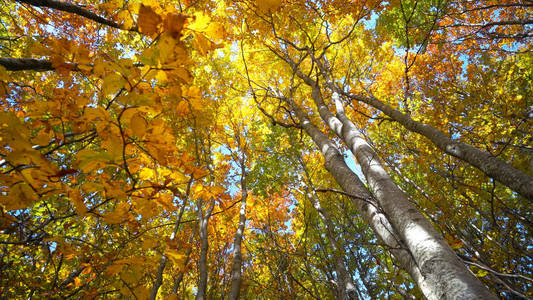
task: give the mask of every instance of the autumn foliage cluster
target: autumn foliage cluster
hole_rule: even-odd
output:
[[[445,299],[485,292],[505,299],[533,297],[533,54],[533,5],[531,1],[381,0],[210,0],[0,0],[0,299],[84,298],[89,299],[370,299]],[[431,267],[434,255],[466,284],[465,290],[436,284],[447,269]],[[427,240],[417,242],[414,229],[428,235]]]

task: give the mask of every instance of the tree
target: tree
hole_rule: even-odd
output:
[[[425,297],[429,299],[487,299],[531,296],[531,211],[533,179],[531,120],[531,57],[530,2],[413,0],[389,1],[170,1],[95,1],[20,0],[3,4],[0,20],[1,169],[0,184],[1,294],[7,298],[33,297],[222,298],[354,298]],[[352,154],[359,164],[345,161]]]

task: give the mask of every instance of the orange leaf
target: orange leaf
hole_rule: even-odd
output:
[[[177,39],[181,36],[181,32],[187,19],[187,17],[181,14],[172,13],[172,14],[167,15],[164,25],[164,29],[170,33],[173,38]]]
[[[157,32],[158,26],[162,21],[162,18],[156,13],[154,11],[150,6],[141,5],[140,8],[139,13],[138,24],[140,33],[146,34],[151,36]]]

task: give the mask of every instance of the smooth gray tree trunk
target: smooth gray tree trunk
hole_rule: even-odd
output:
[[[481,282],[466,267],[427,219],[413,206],[387,173],[377,155],[367,142],[362,134],[344,114],[344,109],[337,93],[333,94],[337,115],[333,116],[324,102],[318,86],[314,83],[312,96],[321,117],[329,126],[346,144],[356,157],[369,184],[380,205],[414,258],[422,276],[418,278],[414,278],[425,296],[429,299],[496,299]]]
[[[231,271],[231,287],[230,294],[228,298],[230,300],[235,300],[239,298],[242,280],[242,275],[241,271],[242,267],[242,255],[241,246],[246,220],[246,212],[247,200],[248,192],[246,182],[246,167],[244,157],[240,159],[241,171],[241,204],[240,208],[238,228],[235,234],[234,240],[233,251],[233,259]]]
[[[370,105],[379,110],[411,131],[421,134],[430,140],[433,144],[446,153],[462,160],[477,168],[483,172],[488,176],[498,181],[524,197],[533,203],[533,177],[513,167],[507,163],[488,153],[472,146],[452,139],[436,128],[429,125],[414,120],[409,116],[393,108],[373,97],[365,97],[343,92],[342,94],[351,99],[363,102]]]
[[[312,96],[318,107],[319,113],[332,130],[342,138],[355,154],[360,164],[370,186],[375,194],[379,204],[374,206],[384,211],[382,222],[386,222],[389,234],[380,232],[376,224],[370,223],[378,236],[393,235],[398,245],[407,250],[407,255],[399,256],[393,253],[400,263],[410,274],[428,299],[496,299],[488,290],[464,265],[445,241],[425,218],[407,199],[394,183],[382,166],[374,152],[362,137],[357,129],[349,125],[347,118],[343,117],[343,110],[338,109],[338,114],[344,122],[332,115],[328,108],[324,105],[321,94],[317,86],[313,85]],[[313,139],[322,152],[326,161],[326,167],[331,173],[345,192],[356,196],[365,195],[371,200],[370,194],[366,189],[357,176],[349,169],[337,150],[324,134],[312,125],[305,113],[294,102],[289,100],[295,113],[300,121],[301,126]]]
[[[207,286],[208,278],[208,269],[207,260],[209,243],[208,240],[208,224],[211,213],[214,208],[215,201],[211,200],[209,206],[204,215],[202,210],[203,202],[200,198],[197,203],[198,209],[199,226],[200,244],[199,269],[199,274],[198,291],[196,296],[196,300],[202,300],[206,299]]]
[[[350,198],[366,223],[370,225],[376,236],[390,251],[400,266],[410,274],[416,280],[422,276],[412,256],[407,249],[372,195],[354,172],[349,168],[338,150],[328,137],[311,123],[307,115],[303,112],[301,108],[290,99],[285,99],[289,104],[298,119],[303,130],[309,135],[320,150],[325,160],[325,167],[335,179],[340,186]]]

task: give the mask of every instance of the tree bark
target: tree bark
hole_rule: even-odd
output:
[[[209,243],[208,240],[208,222],[215,203],[213,200],[209,206],[204,216],[202,210],[202,206],[203,202],[200,198],[197,203],[198,209],[199,224],[200,244],[199,270],[199,274],[198,291],[196,296],[196,300],[202,300],[206,299],[207,284],[208,278],[208,271],[207,260]]]
[[[234,300],[239,298],[242,280],[242,276],[241,272],[242,266],[242,255],[241,246],[246,220],[246,212],[247,200],[248,192],[246,182],[246,167],[244,157],[242,157],[240,162],[241,166],[241,203],[239,217],[239,221],[238,228],[235,234],[234,240],[233,259],[231,270],[231,288],[229,298],[227,299]]]
[[[311,138],[320,150],[325,160],[325,167],[330,172],[337,182],[350,198],[366,223],[370,225],[376,236],[390,251],[401,267],[405,270],[416,280],[423,277],[412,255],[408,252],[406,247],[382,210],[371,194],[354,172],[349,168],[338,150],[328,137],[312,124],[308,117],[294,101],[285,98],[291,107],[302,127]]]
[[[38,72],[45,71],[50,71],[55,70],[50,61],[44,60],[35,59],[27,58],[0,58],[0,65],[5,68],[9,71],[20,71],[27,70],[40,71]]]
[[[452,139],[436,128],[424,123],[416,121],[409,116],[373,97],[367,97],[343,91],[339,86],[334,83],[328,74],[328,67],[318,59],[312,59],[317,65],[328,86],[332,91],[351,99],[365,103],[379,110],[409,130],[421,134],[427,138],[438,148],[446,153],[462,160],[484,172],[487,176],[493,178],[523,196],[531,202],[533,202],[533,177],[513,167],[507,163],[490,154],[475,147]],[[309,85],[312,83],[310,78],[298,70],[297,74],[301,78]],[[285,59],[293,69],[297,68],[296,63],[286,56]]]
[[[75,14],[86,18],[101,24],[109,26],[115,28],[119,29],[123,29],[120,25],[113,21],[109,20],[94,13],[78,5],[71,3],[54,0],[15,0],[21,3],[25,3],[33,6],[42,7],[46,7],[58,10]],[[137,28],[126,29],[132,31],[137,31]]]
[[[356,156],[361,166],[365,176],[387,218],[388,227],[399,239],[398,243],[406,246],[409,253],[409,259],[402,258],[406,261],[400,263],[410,274],[428,299],[496,299],[466,267],[458,258],[450,247],[426,219],[408,200],[395,184],[384,169],[374,152],[349,120],[344,115],[343,110],[339,106],[337,113],[341,120],[333,116],[324,104],[317,85],[313,85],[312,97],[318,107],[320,116],[338,136],[342,138]],[[334,158],[337,154],[329,153],[334,146],[318,136],[319,132],[306,118],[299,107],[293,105],[294,110],[301,122],[302,126],[320,148],[326,160],[326,167],[332,174],[343,189],[350,194],[361,195],[361,187],[354,191],[354,185],[349,178],[356,178],[357,185],[362,184],[355,174],[350,170],[344,171],[345,164],[341,157],[338,161]]]
[[[355,100],[363,102],[372,106],[378,109],[391,118],[404,126],[408,130],[421,134],[433,142],[433,144],[446,153],[458,158],[466,162],[482,171],[488,176],[507,186],[521,195],[530,201],[533,201],[533,177],[517,169],[486,152],[478,149],[472,146],[452,139],[442,132],[432,126],[414,120],[407,115],[387,105],[373,97],[365,97],[343,92],[343,95]]]

